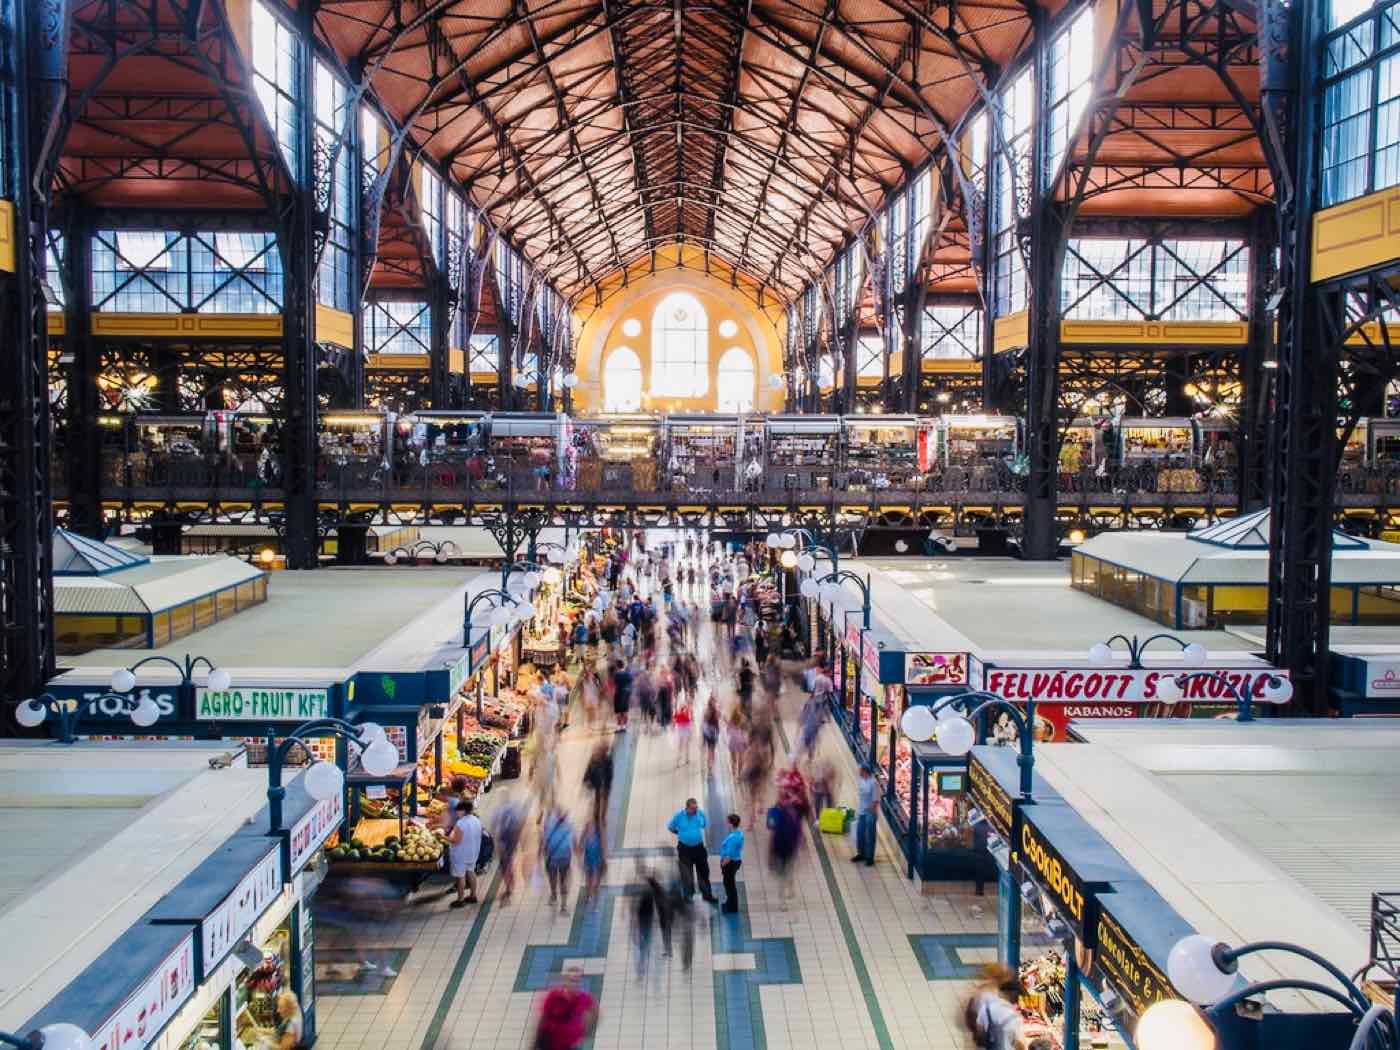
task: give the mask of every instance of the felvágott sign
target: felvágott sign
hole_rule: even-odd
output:
[[[329,689],[304,689],[251,686],[219,691],[199,689],[196,700],[196,718],[201,721],[221,720],[232,721],[289,721],[298,722],[327,717],[329,710]]]
[[[1176,669],[996,668],[985,671],[985,689],[1009,700],[1030,700],[1052,702],[1177,702],[1230,700],[1232,689],[1259,702],[1269,703],[1263,690],[1271,677],[1288,678],[1288,671],[1271,668],[1234,669],[1230,668]],[[1161,682],[1200,670],[1210,674],[1197,674],[1183,683],[1182,696],[1166,700],[1161,694]]]

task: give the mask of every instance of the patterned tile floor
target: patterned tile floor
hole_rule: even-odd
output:
[[[566,965],[579,965],[602,1008],[591,1045],[599,1050],[787,1050],[798,1047],[959,1048],[968,1045],[959,1023],[968,972],[990,956],[996,902],[958,886],[927,895],[905,877],[900,850],[882,825],[876,867],[850,864],[851,839],[808,835],[797,858],[795,902],[783,910],[777,881],[764,864],[768,833],[749,828],[738,916],[722,916],[701,903],[692,969],[683,970],[679,951],[639,975],[633,939],[633,902],[641,863],[654,863],[667,878],[673,872],[673,839],[664,824],[687,796],[699,797],[717,826],[733,800],[732,783],[722,754],[712,783],[706,784],[696,739],[690,764],[681,764],[671,738],[634,731],[622,738],[612,803],[610,860],[604,893],[591,910],[576,899],[565,916],[546,906],[547,893],[538,879],[526,878],[513,901],[500,904],[495,875],[484,879],[481,906],[449,911],[446,896],[431,885],[410,904],[383,897],[375,884],[349,887],[338,906],[326,905],[319,946],[352,951],[370,961],[392,957],[400,972],[384,994],[321,995],[316,1009],[322,1050],[484,1050],[530,1046],[535,998]],[[596,734],[575,724],[561,736],[559,785],[578,785]],[[841,769],[840,800],[854,800],[855,760],[834,727],[825,729],[821,745]],[[782,749],[794,736],[800,693],[782,697]],[[482,811],[489,825],[491,804],[525,784],[502,784],[485,797]],[[588,805],[579,786],[572,802],[580,817]],[[711,846],[712,876],[718,891],[717,838]],[[408,950],[402,962],[387,949]]]

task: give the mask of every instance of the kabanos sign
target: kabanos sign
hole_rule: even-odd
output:
[[[1288,678],[1288,671],[1274,668],[1142,669],[1038,668],[1009,668],[995,667],[985,671],[985,689],[1009,700],[1034,700],[1038,702],[1178,702],[1233,700],[1233,690],[1258,702],[1270,703],[1263,690],[1271,677]],[[1166,699],[1160,694],[1163,680],[1193,674],[1182,685],[1182,696]]]

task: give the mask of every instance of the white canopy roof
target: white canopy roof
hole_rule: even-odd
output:
[[[1237,519],[1211,527],[1236,526],[1225,540],[1201,540],[1197,533],[1163,532],[1105,532],[1079,545],[1076,552],[1135,572],[1180,584],[1267,585],[1268,558],[1266,522],[1261,533],[1258,524]],[[1400,583],[1400,545],[1342,535],[1348,546],[1335,542],[1332,560],[1332,583],[1339,585]],[[1237,546],[1226,545],[1229,537],[1239,541]],[[1266,538],[1263,547],[1257,545],[1258,536]]]

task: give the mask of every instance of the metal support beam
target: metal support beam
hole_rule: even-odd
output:
[[[1278,233],[1276,216],[1269,210],[1259,209],[1249,235],[1249,342],[1240,355],[1240,412],[1239,416],[1238,481],[1239,511],[1244,513],[1258,509],[1266,504],[1269,497],[1269,424],[1274,372],[1270,366],[1276,363],[1274,351],[1274,319],[1268,303],[1276,286],[1277,275],[1274,256]]]
[[[63,136],[67,89],[67,48],[70,11],[64,0],[35,0],[10,8],[17,13],[12,40],[12,80],[0,87],[7,112],[0,131],[11,135],[3,153],[8,162],[0,189],[15,201],[15,272],[0,274],[0,367],[6,380],[0,384],[0,698],[11,699],[37,694],[54,669],[52,590],[52,524],[50,502],[47,308],[40,283],[46,268],[49,199]]]
[[[307,4],[298,15],[300,66],[297,90],[302,101],[299,161],[295,184],[287,187],[279,220],[279,245],[282,255],[284,278],[283,342],[285,396],[282,435],[285,498],[284,549],[288,569],[312,569],[318,565],[319,546],[315,492],[317,433],[317,353],[315,343],[316,212],[313,161],[315,146],[310,110],[312,95],[312,63],[307,42],[313,38],[313,7]]]
[[[1309,269],[1313,211],[1316,205],[1317,124],[1322,98],[1318,83],[1320,25],[1325,5],[1316,0],[1296,0],[1291,5],[1266,4],[1261,7],[1261,77],[1265,126],[1282,146],[1276,153],[1291,184],[1280,186],[1281,301],[1279,311],[1279,361],[1274,429],[1267,650],[1271,662],[1289,669],[1295,686],[1295,704],[1304,711],[1322,715],[1328,710],[1329,632],[1333,494],[1336,470],[1337,387],[1343,310],[1342,294],[1311,284]]]
[[[78,202],[69,202],[65,209],[64,248],[65,320],[64,353],[72,358],[68,370],[66,469],[69,497],[69,527],[74,531],[100,540],[104,534],[101,500],[101,434],[98,418],[100,410],[98,379],[101,368],[100,351],[91,333],[92,213]]]
[[[1044,23],[1044,13],[1038,10],[1033,59],[1038,116],[1031,137],[1032,197],[1029,216],[1020,222],[1018,231],[1027,265],[1029,323],[1026,362],[1026,434],[1027,476],[1024,502],[1022,556],[1034,560],[1053,559],[1058,549],[1056,526],[1059,436],[1057,423],[1060,292],[1066,234],[1064,218],[1046,181],[1050,165],[1049,120],[1044,118],[1049,91],[1049,36]]]

